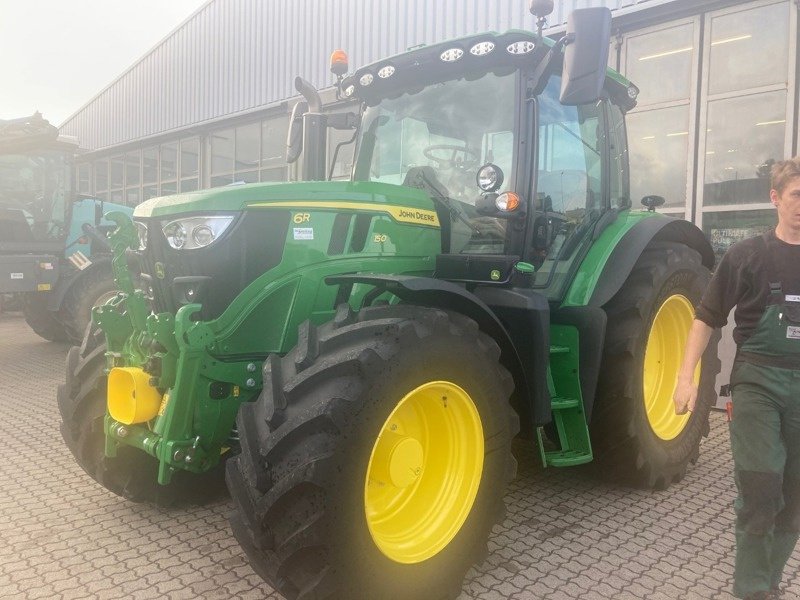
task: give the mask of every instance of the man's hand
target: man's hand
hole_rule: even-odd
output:
[[[682,415],[694,411],[696,401],[698,394],[698,386],[691,380],[685,380],[679,379],[673,396],[673,400],[675,407],[675,411],[676,415]]]
[[[695,319],[690,329],[679,373],[677,379],[677,384],[673,396],[676,415],[682,415],[694,410],[698,394],[698,387],[694,381],[695,372],[711,336],[713,329],[702,321]]]

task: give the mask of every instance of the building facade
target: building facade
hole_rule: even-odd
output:
[[[292,179],[292,170],[285,162],[285,143],[290,110],[297,99],[293,78],[301,74],[320,89],[333,84],[326,60],[335,47],[348,50],[352,68],[424,43],[432,43],[482,30],[533,29],[536,23],[521,0],[210,0],[158,45],[64,123],[60,131],[77,137],[85,151],[76,169],[81,192],[133,205],[151,197],[234,183]],[[637,107],[627,115],[632,198],[635,206],[644,195],[656,194],[667,198],[661,212],[694,221],[707,234],[719,256],[733,242],[773,226],[776,217],[768,198],[770,164],[798,153],[798,0],[570,0],[557,3],[546,33],[558,36],[571,9],[604,4],[612,9],[613,19],[609,63],[641,88]],[[348,177],[351,157],[343,151],[332,169],[334,177]],[[723,343],[723,354],[732,355],[732,342]],[[344,132],[330,140],[332,146],[348,136]]]
[[[422,43],[430,43],[480,30],[531,29],[536,25],[523,0],[372,1],[368,0],[211,0],[61,126],[62,133],[76,136],[86,152],[77,169],[81,192],[132,205],[151,197],[244,181],[279,181],[293,177],[284,157],[289,112],[298,95],[291,86],[295,75],[302,75],[322,89],[333,83],[326,60],[332,48],[348,49],[353,67]],[[663,213],[684,217],[702,227],[720,254],[730,243],[772,224],[774,217],[768,198],[768,171],[772,162],[797,153],[797,2],[792,0],[718,1],[606,0],[602,2],[558,2],[548,32],[557,36],[571,8],[604,3],[612,8],[614,17],[610,63],[642,89],[637,106],[627,117],[633,201],[651,193],[666,197]],[[335,167],[336,177],[348,174],[348,157],[345,151]]]

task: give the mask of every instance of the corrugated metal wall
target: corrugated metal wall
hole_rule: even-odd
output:
[[[76,136],[84,149],[96,150],[258,108],[297,95],[293,87],[294,76],[300,74],[320,88],[334,83],[327,67],[329,52],[338,47],[347,49],[353,68],[418,44],[435,42],[483,30],[504,30],[512,28],[534,28],[534,18],[528,13],[526,0],[212,0],[60,127],[63,133]],[[559,0],[549,23],[559,25],[574,8],[605,5],[617,9],[639,4],[660,4],[669,0]]]

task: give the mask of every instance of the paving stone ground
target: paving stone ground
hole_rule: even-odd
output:
[[[124,502],[92,481],[74,462],[59,434],[55,390],[63,375],[66,345],[45,342],[29,331],[18,313],[0,314],[0,585],[0,598],[182,599],[281,598],[252,571],[229,530],[226,517],[232,506],[227,499],[205,507],[167,510]],[[700,460],[680,484],[662,492],[637,491],[598,482],[589,469],[542,469],[531,446],[518,442],[519,474],[507,492],[508,518],[492,532],[486,563],[468,574],[460,600],[513,598],[565,600],[642,599],[728,599],[733,569],[733,488],[727,429],[722,413],[712,413],[710,437],[703,442]],[[800,551],[789,560],[787,575],[789,597],[800,597]]]

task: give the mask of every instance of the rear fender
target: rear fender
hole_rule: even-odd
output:
[[[648,246],[654,242],[674,242],[684,244],[700,253],[703,266],[712,269],[715,261],[713,249],[701,230],[690,222],[661,215],[644,213],[630,213],[627,219],[619,219],[616,225],[608,228],[594,244],[602,258],[593,261],[585,260],[565,298],[564,306],[588,306],[602,307],[618,292],[630,275],[637,261]],[[609,253],[607,246],[614,245]],[[593,255],[594,247],[589,253]],[[587,285],[588,280],[593,284]]]

